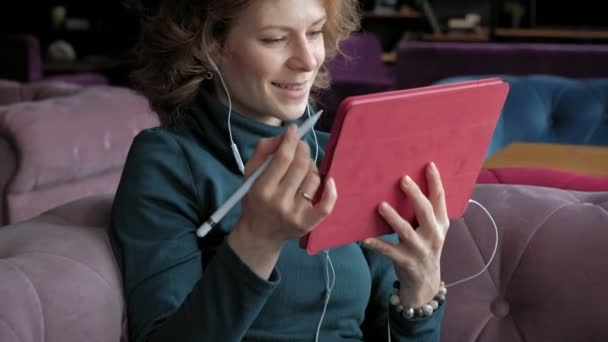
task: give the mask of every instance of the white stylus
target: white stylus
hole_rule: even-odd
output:
[[[210,217],[210,218],[199,227],[196,232],[197,236],[201,238],[205,236],[244,196],[250,189],[257,178],[266,170],[272,159],[272,155],[270,155],[252,174],[226,201],[223,205],[220,206]],[[312,129],[324,110],[320,110],[306,120],[298,129],[298,133],[300,139]]]

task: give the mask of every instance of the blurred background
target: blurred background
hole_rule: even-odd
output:
[[[401,42],[413,40],[436,41],[519,42],[571,42],[591,44],[608,42],[608,20],[600,9],[601,1],[581,0],[574,3],[544,0],[359,0],[363,11],[362,30],[377,35],[387,63],[395,60],[394,51]],[[15,2],[10,7],[0,12],[0,31],[2,35],[28,34],[38,40],[43,72],[49,75],[80,72],[96,72],[105,74],[110,83],[124,85],[129,82],[125,76],[131,66],[130,49],[137,38],[138,22],[120,0],[61,1],[39,0],[24,0]],[[6,59],[9,48],[4,45],[0,58]]]

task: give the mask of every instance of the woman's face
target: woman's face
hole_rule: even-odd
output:
[[[325,23],[326,13],[322,0],[256,0],[239,14],[229,31],[217,62],[231,97],[233,109],[247,116],[268,124],[279,125],[284,121],[296,119],[305,111],[311,87],[325,58],[325,51],[322,31]],[[220,99],[224,104],[228,104],[224,89],[216,76],[215,86]]]

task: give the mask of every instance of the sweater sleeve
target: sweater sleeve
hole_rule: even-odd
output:
[[[280,276],[275,268],[269,280],[261,279],[235,254],[226,242],[222,242],[215,250],[215,255],[209,262],[201,257],[211,253],[202,253],[195,233],[202,205],[198,199],[190,167],[180,147],[172,136],[162,131],[149,130],[141,133],[133,141],[115,198],[112,211],[112,226],[110,232],[113,249],[122,272],[130,341],[232,341],[241,340],[257,316],[266,301],[278,284]],[[203,274],[203,261],[207,265]]]
[[[385,256],[368,247],[362,246],[363,252],[370,267],[372,278],[372,291],[362,327],[365,341],[387,341],[387,333],[390,320],[391,341],[412,342],[435,342],[440,340],[440,329],[445,303],[441,305],[430,317],[413,320],[403,319],[396,311],[389,308],[389,299],[393,284],[396,276],[392,262]],[[393,242],[397,242],[397,235],[385,235],[381,238]]]

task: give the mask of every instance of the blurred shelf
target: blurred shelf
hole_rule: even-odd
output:
[[[103,56],[89,56],[82,59],[71,61],[46,61],[43,66],[45,73],[64,73],[87,72],[103,71],[116,68],[128,64],[127,60],[121,60]]]
[[[427,41],[462,41],[481,42],[490,41],[490,36],[487,30],[483,29],[482,31],[476,32],[467,33],[461,32],[457,32],[437,34],[431,33],[423,34],[422,40]]]
[[[390,51],[392,52],[387,52],[382,54],[382,58],[381,58],[383,63],[390,64],[395,63],[397,59],[397,53],[394,51]]]
[[[566,39],[608,39],[608,30],[597,30],[575,29],[562,29],[540,28],[521,29],[509,28],[495,28],[495,37],[524,38],[543,38]]]
[[[402,11],[386,12],[381,12],[367,11],[363,12],[362,18],[365,19],[415,19],[422,18],[421,13],[413,10],[400,10]]]

